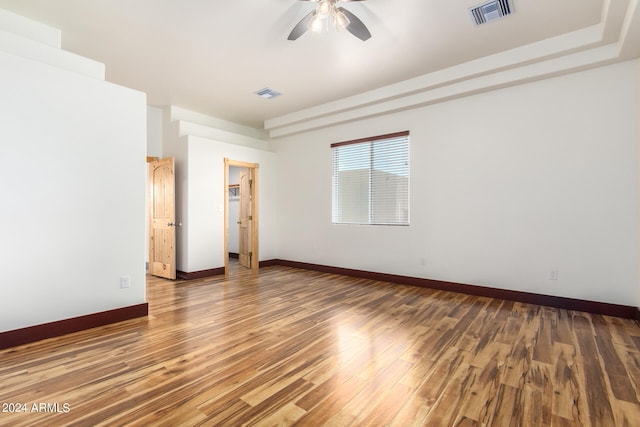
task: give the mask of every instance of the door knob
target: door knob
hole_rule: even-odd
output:
[[[181,223],[170,222],[166,225],[169,227],[173,227],[171,226],[175,227],[180,226],[183,224]]]

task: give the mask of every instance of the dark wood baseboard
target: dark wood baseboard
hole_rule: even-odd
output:
[[[638,309],[637,307],[635,314],[635,318],[636,322],[640,325],[640,306]]]
[[[577,299],[524,292],[435,280],[390,274],[380,273],[322,265],[279,259],[264,261],[265,265],[279,265],[323,272],[367,279],[417,286],[433,289],[463,293],[476,296],[496,298],[513,301],[553,307],[631,319],[638,318],[640,312],[636,307]]]
[[[56,337],[80,331],[136,318],[140,317],[144,317],[148,315],[148,303],[135,305],[72,318],[23,328],[0,333],[0,350],[7,348]]]
[[[219,268],[198,271],[194,272],[187,272],[177,271],[175,276],[179,279],[185,280],[189,280],[200,279],[218,275],[225,275],[225,270],[223,266]]]
[[[229,252],[228,255],[230,259],[239,259],[239,254],[234,252]]]
[[[259,268],[276,266],[281,265],[281,260],[275,259],[271,259],[273,260],[269,260],[261,261],[259,263]]]

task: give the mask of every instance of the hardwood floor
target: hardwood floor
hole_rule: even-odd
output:
[[[259,274],[235,267],[227,279],[220,277],[185,282],[148,278],[149,317],[125,322],[0,351],[0,426],[96,426],[100,425],[235,426],[244,425],[357,426],[636,426],[640,425],[640,326],[630,320],[470,296],[282,267],[262,268]]]

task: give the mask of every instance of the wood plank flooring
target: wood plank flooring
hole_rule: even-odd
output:
[[[227,276],[183,282],[148,278],[150,316],[0,351],[0,426],[238,426],[243,425],[368,426],[640,426],[640,326],[630,320],[432,290],[281,267],[262,268],[259,274],[237,267]]]

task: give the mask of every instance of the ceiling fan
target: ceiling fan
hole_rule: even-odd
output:
[[[315,32],[321,32],[328,24],[328,20],[331,19],[336,29],[341,30],[345,29],[361,40],[366,41],[372,36],[364,23],[351,12],[344,8],[336,6],[338,2],[364,1],[366,0],[299,0],[317,3],[316,9],[308,14],[296,25],[288,36],[288,40],[296,40],[310,29]]]

